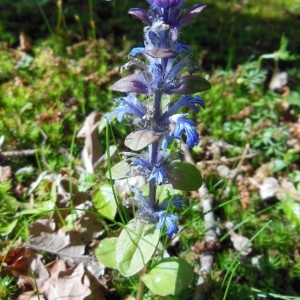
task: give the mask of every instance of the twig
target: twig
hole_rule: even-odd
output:
[[[222,157],[219,159],[208,160],[204,160],[200,161],[203,162],[205,164],[214,164],[227,163],[231,163],[236,161],[240,161],[243,157],[243,160],[252,158],[258,155],[259,153],[260,152],[256,152],[254,153],[250,153],[245,155],[241,155],[233,157],[228,158],[226,157]]]
[[[235,169],[233,170],[228,182],[226,188],[223,193],[223,196],[227,196],[229,194],[230,188],[232,185],[238,174],[239,173],[245,159],[246,159],[247,153],[249,151],[250,145],[248,142],[245,147],[241,157]]]
[[[46,134],[43,130],[44,129],[40,128],[40,131],[43,137],[42,145],[41,150],[41,160],[44,165],[48,170],[52,171],[52,168],[51,167],[47,162],[45,158],[45,145],[48,138]]]
[[[29,149],[27,150],[8,151],[0,151],[0,157],[8,158],[13,157],[17,157],[32,156],[36,154],[37,150],[35,149]]]
[[[214,214],[212,208],[213,200],[210,196],[206,184],[203,182],[201,187],[198,190],[203,210],[204,220],[206,232],[204,238],[204,242],[208,244],[213,243],[217,240],[217,236],[215,228],[215,219]],[[207,250],[200,253],[200,275],[197,282],[197,286],[194,295],[193,299],[196,300],[206,299],[205,294],[205,284],[207,276],[210,274],[212,268],[213,260],[213,254]]]
[[[185,161],[189,162],[190,163],[195,165],[195,161],[194,161],[192,156],[189,150],[189,149],[185,143],[181,142],[180,145],[180,147],[183,153]]]
[[[231,181],[233,182],[241,168],[246,157],[248,150],[249,152],[250,145],[251,144],[247,143],[244,149],[243,153],[239,162],[235,169],[234,168],[233,173],[231,177]]]
[[[217,241],[217,236],[215,228],[215,219],[213,211],[213,200],[210,196],[206,185],[204,181],[198,191],[202,206],[204,218],[205,227],[206,231],[204,238],[204,243],[211,244]],[[205,300],[205,284],[207,276],[210,274],[212,268],[213,260],[213,254],[205,249],[200,255],[200,275],[197,282],[197,286],[193,298],[195,300]],[[189,150],[186,144],[181,143],[181,149],[183,152],[185,160],[195,165],[195,163]]]

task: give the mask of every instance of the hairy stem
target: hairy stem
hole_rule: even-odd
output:
[[[159,125],[159,121],[161,114],[161,104],[162,92],[158,90],[155,92],[154,107],[154,115],[153,113],[154,125],[156,127],[158,123]]]
[[[159,121],[161,114],[161,104],[162,92],[160,91],[156,91],[155,93],[154,106],[153,119],[154,121],[152,126],[153,126],[152,130],[156,130],[157,126],[158,123],[159,125]],[[155,165],[156,164],[158,159],[159,143],[157,142],[150,145],[149,154],[150,152],[150,160],[151,164]],[[156,190],[156,186],[154,181],[153,180],[150,182],[149,189],[149,203],[151,207],[155,207]]]

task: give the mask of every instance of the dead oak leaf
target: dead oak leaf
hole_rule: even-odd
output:
[[[18,296],[17,300],[47,300],[42,296],[44,295],[37,295],[35,291],[26,291],[24,292]]]
[[[231,237],[231,240],[235,249],[244,256],[247,256],[252,250],[252,245],[249,239],[232,231],[229,232],[229,233]]]
[[[63,261],[57,262],[59,266],[51,276],[49,280],[45,282],[43,287],[39,291],[49,300],[58,300],[62,299],[69,300],[85,300],[91,293],[90,285],[90,281],[88,277],[85,273],[84,265],[81,263],[77,265],[72,268],[67,269]],[[56,271],[62,268],[59,272]],[[99,300],[104,298],[99,297]],[[52,265],[52,270],[54,269]]]
[[[27,274],[31,262],[35,254],[35,251],[29,248],[25,247],[17,247],[19,248],[14,248],[10,249],[6,255],[0,257],[0,261],[2,262],[4,269],[11,271],[12,275],[18,276],[21,274]]]
[[[256,186],[259,190],[260,196],[262,200],[266,200],[272,198],[276,198],[280,200],[285,200],[283,199],[291,198],[299,202],[300,202],[300,195],[299,193],[292,182],[286,179],[282,179],[281,181],[273,177],[268,177],[263,180],[262,184],[257,183],[254,178],[249,178],[252,184]]]
[[[28,244],[30,247],[40,251],[45,251],[73,261],[78,262],[89,258],[85,255],[84,256],[85,250],[85,245],[82,240],[79,232],[73,231],[66,233],[61,230],[56,231],[51,233],[47,232],[40,232],[40,235],[31,236],[28,241]]]
[[[32,249],[25,247],[21,247],[19,248],[11,249],[5,257],[0,257],[1,261],[3,262],[3,266],[4,270],[11,272],[11,274],[18,278],[18,285],[20,286],[29,285],[33,287],[42,283],[49,278],[49,274],[42,261],[42,255],[38,254]]]
[[[233,223],[231,222],[226,222],[226,224],[225,225],[228,230],[229,235],[234,247],[241,255],[246,256],[252,251],[252,245],[251,241],[247,238],[241,235],[236,233],[232,230],[233,226]]]

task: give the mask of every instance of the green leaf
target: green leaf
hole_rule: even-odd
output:
[[[120,179],[128,178],[129,177],[128,175],[130,171],[130,164],[125,161],[121,161],[111,168],[111,175],[113,180]],[[110,178],[110,175],[108,171],[106,173],[106,177],[109,178]]]
[[[34,208],[30,208],[22,209],[18,214],[18,216],[27,215],[39,214],[44,213],[49,213],[53,211],[55,207],[55,203],[53,200],[49,200],[47,201],[35,202]]]
[[[118,269],[122,275],[128,277],[133,275],[137,273],[142,270],[151,258],[155,250],[159,240],[160,234],[160,230],[156,229],[156,224],[146,224],[142,223],[135,219],[133,219],[128,223],[122,231],[118,239],[116,250],[116,257],[117,265]]]
[[[283,201],[282,200],[281,205],[285,214],[286,217],[291,225],[294,226],[300,227],[300,204],[295,201],[294,199],[288,197]]]
[[[201,187],[202,181],[202,177],[199,170],[192,164],[186,162],[174,161],[165,167],[167,172],[167,177],[170,182],[171,183],[173,188],[186,191],[191,191],[196,190]]]
[[[18,209],[24,205],[23,203],[17,201],[15,197],[8,195],[10,194],[4,194],[0,193],[0,212],[2,212],[6,214],[15,214],[18,210]]]
[[[191,94],[199,92],[208,90],[211,88],[211,84],[205,78],[198,76],[189,75],[181,77],[177,81],[175,87],[167,87],[167,93],[170,94],[174,93],[183,95],[186,94]]]
[[[96,247],[95,253],[97,260],[104,264],[105,266],[110,268],[117,269],[116,254],[116,246],[118,238],[112,237],[114,238],[106,238],[102,240],[97,248]]]
[[[16,68],[24,69],[29,68],[29,67],[31,64],[33,60],[33,57],[32,56],[27,54],[24,52],[19,52],[20,56],[20,57],[16,64]]]
[[[290,91],[288,94],[287,98],[284,100],[291,105],[294,105],[298,107],[300,106],[300,103],[299,99],[300,97],[300,93],[294,91]]]
[[[85,172],[81,174],[79,178],[79,182],[78,188],[79,192],[85,192],[89,190],[96,182],[96,178],[94,174],[87,172]]]
[[[192,266],[185,261],[177,258],[170,258],[164,260],[157,265],[147,274],[142,277],[142,280],[145,284],[150,290],[153,294],[161,296],[173,295],[177,295],[184,289],[185,289],[192,283],[194,274]]]
[[[166,201],[170,201],[169,200],[172,196],[180,194],[180,191],[179,191],[175,189],[169,185],[159,185],[161,186],[157,186],[156,194],[156,198],[159,204],[161,204]]]
[[[114,196],[113,190],[111,185],[107,183],[102,183],[96,191],[93,196],[93,200],[95,207],[100,214],[107,218],[111,220],[113,220],[116,214],[117,210],[117,205],[116,200]]]
[[[15,218],[15,219],[7,223],[5,222],[1,222],[0,232],[0,236],[6,236],[11,233],[17,224],[18,220],[18,218]]]
[[[144,149],[147,146],[156,142],[161,138],[162,134],[148,130],[138,130],[128,135],[125,140],[124,144],[129,148],[132,150],[137,151]]]

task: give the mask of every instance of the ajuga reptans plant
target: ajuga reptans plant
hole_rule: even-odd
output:
[[[149,188],[146,193],[132,185],[133,196],[125,202],[136,207],[135,227],[137,222],[143,226],[148,225],[160,234],[165,230],[169,239],[178,232],[178,215],[169,212],[172,206],[180,211],[185,201],[181,195],[175,193],[167,200],[160,204],[157,198],[157,187],[166,184],[177,190],[189,191],[198,189],[201,184],[201,175],[195,166],[182,160],[180,152],[171,151],[171,146],[175,140],[183,142],[190,148],[198,144],[199,136],[196,123],[190,119],[188,113],[179,112],[184,106],[197,113],[199,107],[205,108],[204,102],[196,93],[210,89],[210,83],[198,74],[199,68],[193,61],[189,46],[181,43],[179,39],[181,28],[191,22],[202,10],[205,6],[199,3],[190,8],[183,8],[184,0],[147,0],[151,7],[148,11],[137,8],[130,9],[129,14],[134,16],[145,24],[144,31],[144,46],[132,49],[128,56],[129,61],[122,69],[134,68],[133,74],[128,75],[119,80],[112,86],[113,90],[125,93],[125,95],[116,100],[118,105],[108,116],[110,121],[115,116],[119,122],[123,121],[125,115],[131,115],[133,132],[128,135],[125,140],[125,146],[131,150],[123,153],[123,161],[112,168],[111,175],[113,179],[141,175],[146,178]],[[143,240],[147,240],[147,231],[141,229],[139,233]],[[147,258],[143,257],[143,263],[147,262]]]

